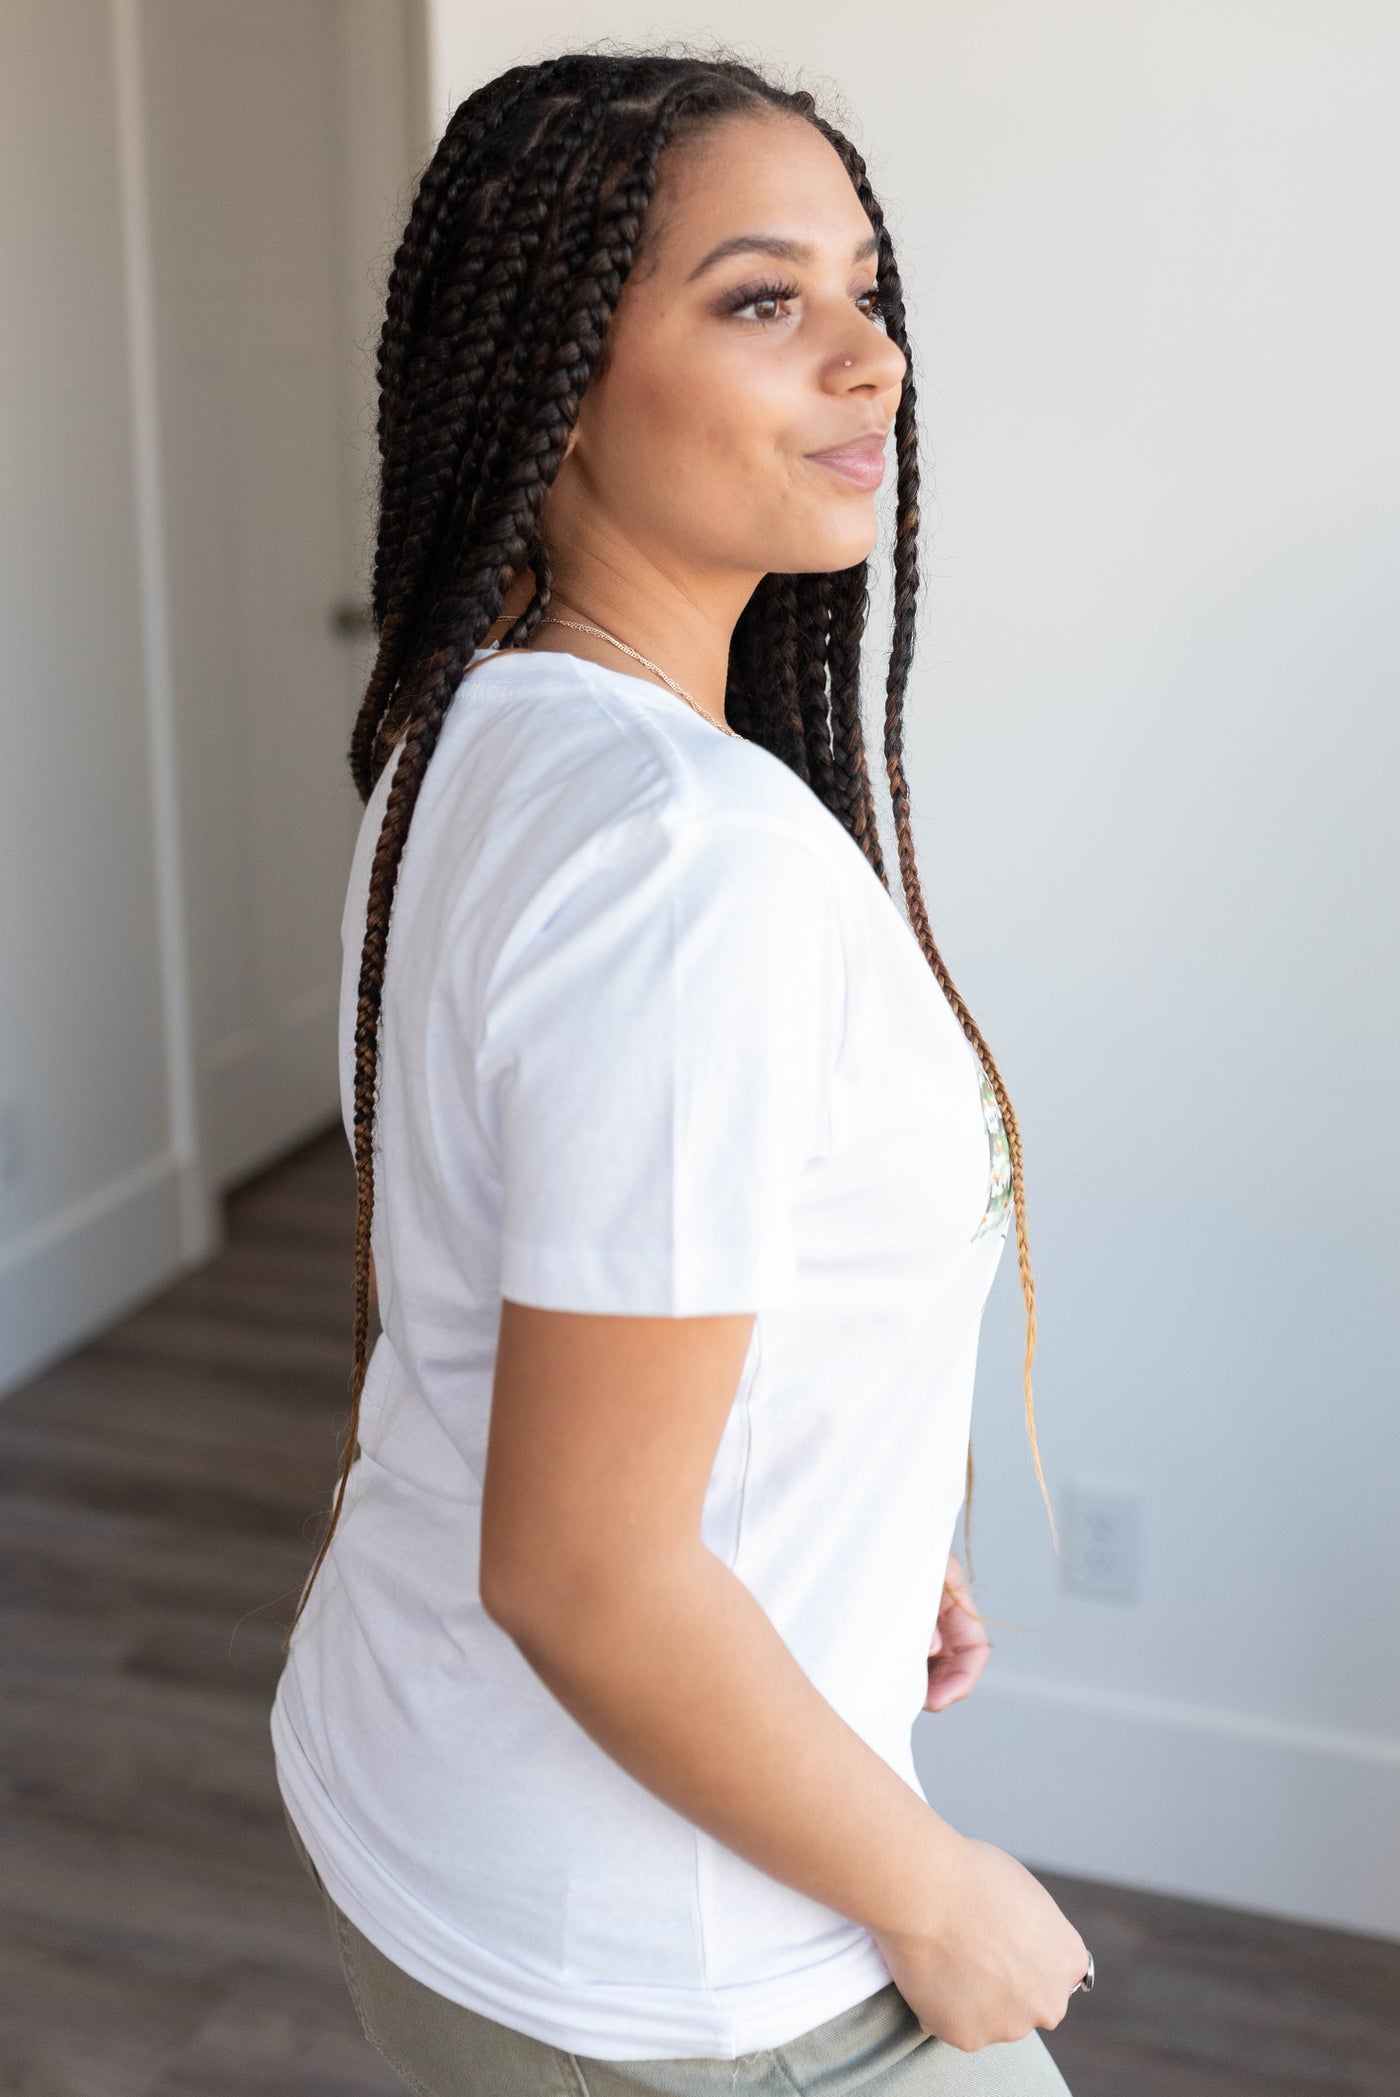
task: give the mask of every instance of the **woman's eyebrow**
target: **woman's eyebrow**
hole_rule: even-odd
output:
[[[751,251],[762,253],[775,259],[807,264],[813,260],[814,251],[808,243],[783,236],[760,234],[745,234],[730,237],[709,251],[684,280],[689,282],[720,261],[738,252]],[[878,251],[878,236],[873,233],[864,241],[857,244],[852,256],[853,263],[866,259]]]

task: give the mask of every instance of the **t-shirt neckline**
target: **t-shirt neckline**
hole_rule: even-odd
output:
[[[504,650],[495,642],[479,647],[470,659],[469,668],[486,656],[496,656],[502,661],[517,660],[535,662],[553,657],[561,658],[585,671],[594,671],[606,678],[623,683],[634,696],[640,695],[669,707],[682,708],[688,715],[693,711],[685,700],[661,685],[655,684],[628,672],[595,662],[566,649],[542,651],[515,649]]]

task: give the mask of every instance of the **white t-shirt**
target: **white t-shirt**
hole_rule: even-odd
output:
[[[890,1976],[868,1929],[758,1869],[642,1787],[581,1728],[478,1601],[479,1523],[500,1298],[570,1311],[678,1316],[756,1311],[756,1327],[703,1501],[703,1541],[754,1594],[812,1682],[865,1741],[917,1791],[911,1746],[964,1478],[980,1318],[1011,1220],[1005,1134],[975,1056],[900,910],[841,823],[788,767],[758,745],[725,736],[662,686],[566,654],[479,650],[448,713],[412,819],[393,907],[383,989],[373,1237],[383,1325],[363,1391],[360,1445],[338,1530],[292,1643],[271,1720],[286,1803],[335,1902],[388,1957],[442,1995],[569,2052],[615,2059],[736,2055],[781,2044],[886,1986]],[[365,810],[346,895],[340,1049],[345,1131],[352,1129],[352,1035],[369,869],[393,770],[387,765]]]

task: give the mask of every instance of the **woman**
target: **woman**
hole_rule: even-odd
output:
[[[353,1415],[336,1502],[295,1622],[272,1719],[279,1777],[295,1839],[324,1892],[365,2031],[418,2092],[1063,2091],[1042,2040],[1093,1969],[1080,1934],[1018,1861],[951,1828],[922,1797],[909,1748],[913,1716],[965,1691],[986,1653],[950,1541],[962,1492],[978,1324],[1015,1202],[1029,1312],[1017,1127],[999,1076],[933,945],[914,870],[899,735],[916,585],[915,414],[896,267],[860,157],[812,105],[726,57],[571,54],[509,71],[461,104],[421,182],[391,278],[380,350],[382,497],[373,596],[379,648],[350,755],[366,808],[343,918],[342,1086],[359,1187]],[[858,662],[882,443],[892,426],[897,467],[896,616],[885,735],[908,924],[888,892],[860,731]],[[366,1364],[371,1255],[384,1330]]]

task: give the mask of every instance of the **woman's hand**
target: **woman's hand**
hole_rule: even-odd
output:
[[[925,2033],[966,2052],[1021,2039],[1036,2028],[1055,2029],[1065,2016],[1070,1996],[1088,1968],[1089,1956],[1085,1942],[1046,1889],[1018,1860],[982,1840],[962,1837],[945,1860],[936,1894],[931,1887],[931,1922],[926,1932],[873,1933],[889,1973]]]
[[[962,1566],[956,1554],[950,1554],[936,1629],[929,1650],[929,1688],[922,1710],[937,1711],[968,1695],[986,1663],[991,1647],[981,1620],[975,1613]]]

